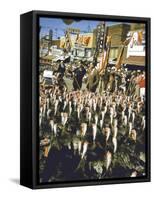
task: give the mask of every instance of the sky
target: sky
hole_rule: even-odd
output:
[[[85,20],[75,21],[69,25],[65,24],[61,18],[49,18],[41,17],[39,22],[41,27],[40,36],[43,36],[48,34],[50,29],[54,30],[53,31],[53,39],[55,39],[64,35],[64,30],[67,28],[79,28],[80,30],[80,32],[89,32],[90,29],[92,31],[100,22],[101,21],[93,20]],[[110,21],[106,22],[106,25],[109,26],[114,24],[118,24],[120,22],[108,22]]]

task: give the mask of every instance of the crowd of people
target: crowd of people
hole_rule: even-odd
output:
[[[145,174],[145,85],[145,71],[140,71],[116,70],[115,68],[107,69],[102,73],[91,63],[86,66],[79,62],[75,68],[67,69],[64,63],[60,62],[58,68],[54,71],[56,79],[55,84],[47,85],[43,84],[43,80],[40,84],[40,96],[39,103],[40,107],[39,118],[40,156],[40,182],[64,181],[97,179],[144,176]],[[64,78],[70,74],[72,81],[72,90],[68,86]]]

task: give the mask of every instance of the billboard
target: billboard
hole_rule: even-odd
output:
[[[145,32],[143,31],[137,31],[133,32],[129,32],[128,37],[132,38],[130,39],[130,43],[128,45],[127,53],[127,57],[132,56],[145,56]]]
[[[93,33],[84,33],[80,34],[74,35],[76,34],[70,34],[71,43],[72,47],[80,47],[93,48]],[[65,36],[62,36],[60,39],[60,48],[64,48],[65,46]]]

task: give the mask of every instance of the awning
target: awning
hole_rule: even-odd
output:
[[[127,58],[123,59],[123,64],[135,65],[144,66],[145,66],[145,56],[130,56]]]

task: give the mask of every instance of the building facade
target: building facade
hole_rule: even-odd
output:
[[[109,56],[111,60],[117,58],[122,45],[124,44],[122,43],[126,40],[128,32],[129,32],[131,27],[130,26],[129,24],[115,24],[117,25],[108,26],[107,31],[107,35],[110,36],[111,36],[111,41],[110,56]],[[125,49],[124,54],[126,54],[126,50]]]
[[[119,24],[108,26],[107,31],[107,35],[111,36],[112,37],[111,42],[111,46],[109,59],[112,60],[117,59],[123,45],[123,43],[126,39],[131,38],[129,43],[127,47],[126,45],[124,49],[122,63],[127,65],[136,66],[145,66],[145,28],[144,24],[139,24],[135,23],[133,24]]]

